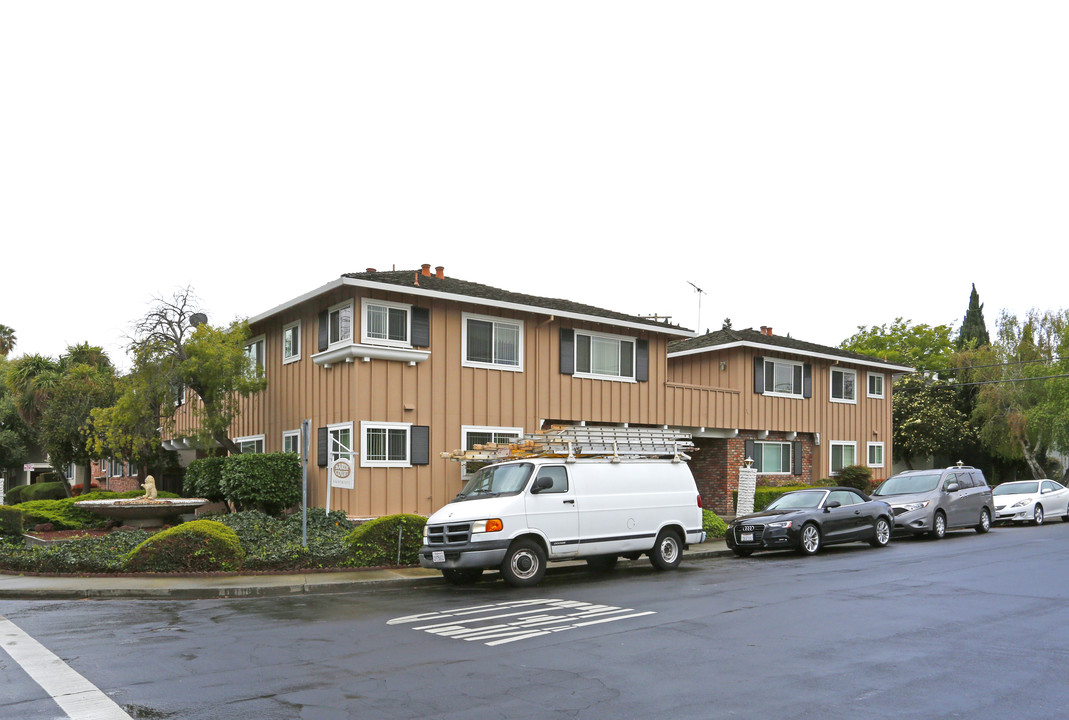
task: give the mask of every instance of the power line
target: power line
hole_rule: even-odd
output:
[[[1035,380],[1039,380],[1069,378],[1069,374],[1060,374],[1058,375],[1002,379],[996,380],[965,382],[958,382],[948,381],[943,385],[927,385],[919,387],[901,387],[895,388],[895,392],[915,391],[931,389],[952,389],[965,386],[1007,383],[1023,382]]]

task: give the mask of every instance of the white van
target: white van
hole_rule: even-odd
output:
[[[668,459],[573,459],[537,457],[489,465],[479,470],[454,500],[428,518],[419,560],[423,567],[441,569],[447,580],[460,585],[475,582],[485,569],[499,568],[506,582],[518,587],[534,585],[543,578],[547,561],[585,559],[595,569],[610,569],[620,555],[634,560],[646,553],[654,566],[662,571],[678,567],[684,547],[704,541],[701,500],[688,464]]]

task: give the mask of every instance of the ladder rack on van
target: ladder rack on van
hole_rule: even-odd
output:
[[[685,452],[695,449],[690,434],[660,429],[587,426],[554,426],[548,430],[526,435],[521,439],[511,443],[494,443],[478,444],[471,450],[458,450],[440,455],[444,458],[459,461],[497,461],[530,457],[565,457],[569,462],[581,457],[609,457],[615,462],[630,458],[671,457],[674,462],[691,459]]]

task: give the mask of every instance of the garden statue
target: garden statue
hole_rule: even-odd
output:
[[[157,499],[157,490],[155,485],[155,481],[153,476],[150,475],[146,477],[145,482],[140,486],[145,489],[144,499],[149,499],[153,500]]]

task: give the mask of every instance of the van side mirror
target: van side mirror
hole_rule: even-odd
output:
[[[951,482],[947,487],[947,492],[952,492],[950,493],[956,492],[960,489],[960,485],[956,482]]]
[[[531,493],[533,494],[537,494],[545,490],[551,489],[553,486],[553,479],[547,476],[543,476],[536,479],[532,486]]]

